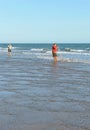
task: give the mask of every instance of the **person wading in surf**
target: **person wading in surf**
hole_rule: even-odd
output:
[[[57,62],[58,61],[58,57],[57,54],[58,48],[55,42],[52,47],[52,55],[54,59],[54,62]]]
[[[12,45],[10,44],[8,44],[8,55],[11,55]]]

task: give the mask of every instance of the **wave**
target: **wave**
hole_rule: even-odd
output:
[[[90,48],[86,48],[86,51],[90,52]]]
[[[62,62],[70,62],[74,63],[72,62],[81,63],[85,63],[90,64],[90,61],[88,60],[75,59],[65,58],[60,58],[59,61]]]
[[[39,49],[40,48],[32,48],[31,51],[43,51],[43,48]]]
[[[7,48],[4,48],[0,47],[0,53],[2,53],[7,52]]]
[[[79,55],[85,56],[83,55],[90,56],[90,53],[84,52],[83,53],[77,52],[70,52],[60,51],[62,52],[58,52],[58,54],[71,55],[76,55],[81,56]]]
[[[89,53],[90,52],[90,48],[87,48],[83,50],[81,49],[82,50],[78,49],[65,48],[64,51],[67,52],[75,52],[82,53],[86,53],[84,52]]]

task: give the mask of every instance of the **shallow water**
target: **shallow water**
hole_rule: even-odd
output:
[[[90,130],[90,65],[85,63],[67,62],[59,62],[55,64],[52,60],[48,60],[35,58],[26,57],[25,55],[20,55],[22,56],[16,55],[9,56],[5,55],[7,56],[1,56],[0,59],[0,130]]]

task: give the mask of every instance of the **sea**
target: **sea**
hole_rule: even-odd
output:
[[[52,48],[52,43],[12,43],[12,51],[9,55],[7,49],[8,43],[0,43],[0,130],[90,130],[90,43],[57,43],[58,49],[57,55],[59,60],[55,63],[53,60],[51,48]]]

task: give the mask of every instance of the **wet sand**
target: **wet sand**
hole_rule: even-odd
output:
[[[32,60],[22,57],[18,58],[18,57],[11,56],[13,57],[5,57],[1,59],[0,60],[0,115],[0,130],[90,130],[90,67],[88,64],[76,63],[60,63],[54,64],[50,61]]]

